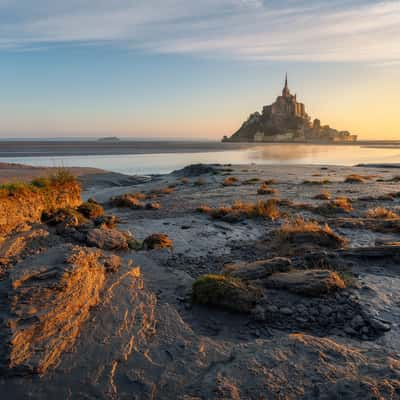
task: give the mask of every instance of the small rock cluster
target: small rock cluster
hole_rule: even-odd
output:
[[[373,317],[363,310],[356,298],[346,289],[346,285],[342,278],[334,271],[319,269],[294,269],[291,260],[287,258],[277,257],[276,258],[247,263],[225,265],[223,275],[205,275],[198,278],[193,285],[193,301],[198,303],[211,305],[241,312],[250,312],[257,321],[265,323],[270,327],[289,330],[298,329],[307,330],[319,334],[335,334],[341,336],[346,335],[365,340],[371,340],[390,329],[390,325]]]
[[[349,336],[364,340],[372,340],[386,331],[390,330],[390,324],[379,320],[369,315],[353,297],[346,292],[337,293],[333,296],[312,298],[301,296],[292,295],[284,291],[274,290],[269,290],[261,301],[253,311],[253,315],[256,320],[261,321],[269,326],[281,329],[296,330],[304,330],[323,335]]]

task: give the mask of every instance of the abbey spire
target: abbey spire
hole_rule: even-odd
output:
[[[285,85],[283,89],[282,94],[283,97],[287,97],[290,96],[290,91],[288,87],[287,73],[286,72],[285,79]]]

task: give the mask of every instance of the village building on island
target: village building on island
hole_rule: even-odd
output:
[[[256,112],[250,115],[248,119],[242,125],[239,130],[230,137],[224,136],[223,142],[355,142],[358,136],[350,134],[348,131],[339,131],[330,127],[329,125],[321,125],[320,119],[315,119],[312,123],[310,117],[306,112],[305,105],[297,100],[297,95],[290,92],[288,85],[288,80],[286,75],[284,87],[282,91],[282,95],[278,96],[274,103],[263,107],[262,112]]]

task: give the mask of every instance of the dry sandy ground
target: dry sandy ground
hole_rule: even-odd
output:
[[[97,168],[81,167],[68,167],[68,171],[77,177],[84,187],[93,187],[97,188],[121,186],[125,186],[142,182],[147,181],[148,177],[133,177],[117,173],[105,171]],[[10,163],[0,163],[0,184],[16,182],[28,182],[39,177],[46,177],[55,173],[59,170],[59,168],[53,167],[37,167],[26,165]]]
[[[26,182],[30,181],[35,178],[40,177],[44,177],[56,172],[58,168],[44,167],[37,167],[19,164],[9,163],[0,163],[0,184],[4,183],[15,182]],[[83,175],[105,173],[102,170],[94,168],[88,168],[72,167],[68,168],[75,176],[79,177]]]

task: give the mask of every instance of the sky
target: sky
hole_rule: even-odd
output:
[[[282,90],[284,75],[288,73],[290,88],[306,106],[308,114],[337,129],[349,130],[363,139],[400,139],[399,95],[400,91],[400,1],[342,0],[114,0],[0,0],[0,137],[94,137],[115,135],[122,137],[192,139],[217,139],[233,133],[250,114],[273,102]]]

